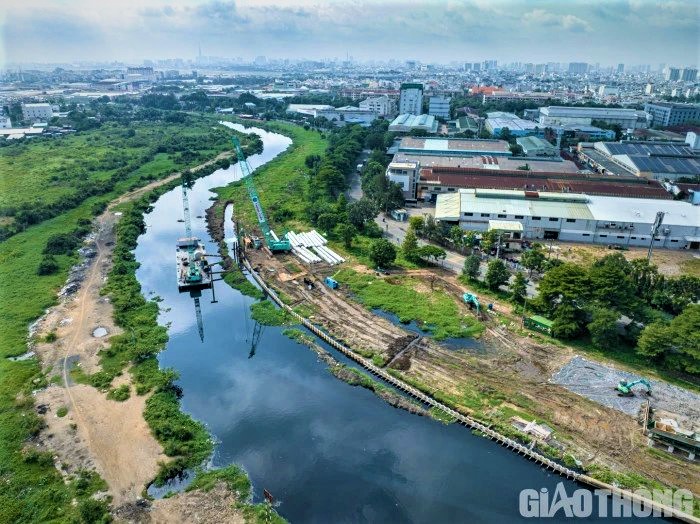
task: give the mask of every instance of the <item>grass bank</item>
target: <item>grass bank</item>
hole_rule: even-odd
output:
[[[262,205],[272,226],[283,226],[290,228],[301,226],[306,227],[306,208],[308,197],[308,181],[305,160],[308,155],[322,155],[327,147],[327,140],[316,131],[306,130],[299,126],[281,122],[267,122],[259,125],[267,130],[279,133],[289,137],[293,142],[286,151],[263,166],[255,170],[253,174]],[[245,229],[249,231],[258,225],[256,215],[243,181],[238,181],[221,188],[215,189],[219,201],[233,201],[236,221]]]
[[[143,166],[103,194],[82,198],[78,204],[58,215],[31,226],[0,243],[0,303],[5,306],[0,317],[0,479],[4,488],[0,491],[0,522],[70,522],[90,518],[89,522],[96,522],[101,505],[82,501],[87,497],[76,493],[55,468],[50,454],[26,453],[24,444],[42,430],[44,420],[35,413],[32,391],[46,386],[47,381],[37,360],[11,361],[6,358],[26,353],[28,346],[28,325],[57,302],[57,292],[65,282],[70,267],[78,261],[75,254],[55,254],[57,268],[52,274],[38,276],[37,270],[49,237],[75,230],[83,223],[91,220],[104,209],[107,203],[126,191],[153,179],[162,178],[170,174],[172,164],[151,164],[151,170]],[[24,144],[29,150],[37,144],[50,149],[42,155],[32,154],[27,163],[37,173],[61,144],[57,143]],[[2,156],[2,180],[3,194],[14,203],[22,203],[22,199],[14,200],[16,176],[6,176],[7,157]],[[148,370],[157,369],[157,362],[148,359],[138,364],[144,380],[157,376]],[[108,373],[97,376],[107,389],[111,382]],[[35,192],[38,199],[43,193],[44,185],[51,185],[43,180],[37,183],[41,189]],[[26,195],[33,191],[29,186],[20,186],[17,192]],[[149,316],[148,308],[137,308],[140,314]],[[214,155],[215,150],[203,149],[206,153]],[[113,366],[120,358],[114,355]],[[160,385],[154,380],[151,389]],[[53,195],[60,200],[58,191]]]

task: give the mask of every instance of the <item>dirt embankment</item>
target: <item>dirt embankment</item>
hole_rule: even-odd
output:
[[[466,413],[492,416],[503,406],[524,411],[530,416],[553,427],[558,440],[564,444],[567,451],[586,464],[596,463],[623,472],[635,471],[667,485],[686,488],[700,494],[700,466],[675,456],[663,457],[663,453],[650,453],[636,418],[577,395],[564,387],[550,382],[552,375],[575,356],[573,349],[540,342],[535,338],[519,336],[515,326],[502,326],[500,321],[513,322],[504,317],[487,319],[485,332],[481,339],[484,351],[452,350],[426,337],[416,340],[398,326],[364,308],[342,290],[329,291],[321,281],[335,270],[318,264],[307,270],[291,275],[288,269],[293,258],[282,255],[271,257],[260,251],[248,252],[251,262],[267,282],[285,294],[293,307],[299,306],[312,311],[311,320],[358,352],[371,352],[403,373],[405,377],[450,397],[457,408]],[[443,271],[418,270],[405,272],[407,276],[417,276],[434,279],[433,285],[459,298],[466,289],[453,275]],[[495,308],[507,316],[510,308],[495,301]],[[310,278],[316,285],[312,290],[302,281]],[[465,305],[460,303],[463,313],[469,314]]]
[[[242,522],[242,516],[232,507],[232,495],[218,488],[208,493],[190,493],[159,501],[153,505],[141,499],[142,490],[155,476],[159,461],[168,460],[143,418],[146,397],[136,395],[133,390],[129,399],[123,402],[108,400],[105,394],[90,386],[73,383],[69,371],[75,364],[88,374],[99,370],[99,351],[109,346],[108,337],[121,332],[113,320],[113,307],[108,298],[99,295],[111,267],[115,237],[114,228],[120,216],[113,211],[116,205],[138,198],[149,191],[176,179],[181,175],[177,173],[121,196],[112,202],[94,222],[94,233],[83,251],[87,255],[69,285],[62,290],[59,304],[51,309],[32,327],[34,349],[53,384],[36,394],[37,411],[44,414],[46,426],[34,444],[55,454],[57,468],[65,475],[81,469],[95,469],[107,483],[116,515],[120,514],[120,508],[139,508],[137,519],[123,516],[119,520],[130,522],[206,522],[223,521],[215,515],[224,515],[226,522]],[[212,160],[194,168],[195,172],[222,158],[230,157],[232,153],[222,153]],[[130,383],[126,374],[116,380],[114,386]],[[57,414],[65,409],[68,413],[61,418]]]

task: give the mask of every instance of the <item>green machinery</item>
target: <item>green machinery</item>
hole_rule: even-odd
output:
[[[291,250],[291,242],[285,237],[279,238],[271,229],[268,223],[259,199],[259,197],[253,181],[252,170],[246,159],[241,147],[239,140],[235,136],[231,138],[234,145],[244,181],[250,198],[253,204],[264,239],[265,245],[273,252],[287,252]]]
[[[195,258],[195,250],[197,246],[197,241],[193,237],[192,233],[190,212],[188,194],[188,181],[183,177],[181,186],[182,190],[182,196],[183,210],[185,229],[185,238],[188,243],[186,247],[187,248],[188,258],[187,272],[184,276],[184,285],[196,285],[202,283],[203,277],[198,261]]]
[[[630,382],[623,380],[619,382],[615,389],[618,393],[619,396],[633,396],[634,394],[632,387],[639,385],[644,385],[646,388],[646,394],[651,396],[652,390],[651,384],[645,379],[641,379]]]
[[[481,314],[480,313],[480,303],[477,296],[471,293],[465,293],[464,292],[463,297],[464,302],[475,307],[477,315]]]

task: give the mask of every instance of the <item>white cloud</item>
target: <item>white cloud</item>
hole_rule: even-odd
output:
[[[585,20],[577,16],[570,14],[558,14],[539,8],[528,12],[523,15],[523,20],[528,24],[532,26],[540,25],[550,27],[557,27],[567,31],[582,32],[588,32],[592,31],[591,25]]]

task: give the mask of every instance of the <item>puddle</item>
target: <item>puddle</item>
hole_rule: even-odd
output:
[[[486,349],[480,341],[474,338],[467,337],[461,338],[448,338],[441,340],[435,340],[440,344],[446,348],[452,350],[467,350],[478,353],[486,353]],[[427,329],[421,328],[417,322],[413,321],[406,323],[401,321],[397,315],[380,309],[372,309],[373,313],[389,321],[407,331],[423,336],[432,337],[430,326],[426,326]]]
[[[21,355],[13,357],[8,357],[8,361],[9,360],[13,362],[24,361],[34,357],[36,352],[30,351]]]
[[[184,491],[194,479],[194,472],[188,470],[165,483],[163,486],[157,487],[153,484],[149,485],[147,489],[148,494],[155,499],[161,499],[170,493],[178,493]]]
[[[376,315],[381,317],[406,330],[419,335],[424,336],[430,336],[431,332],[428,330],[422,329],[415,320],[407,323],[401,321],[399,317],[395,314],[386,311],[381,309],[372,309],[372,312]]]
[[[93,330],[92,335],[93,337],[100,338],[106,336],[108,333],[107,329],[103,327],[97,327],[97,328]]]

